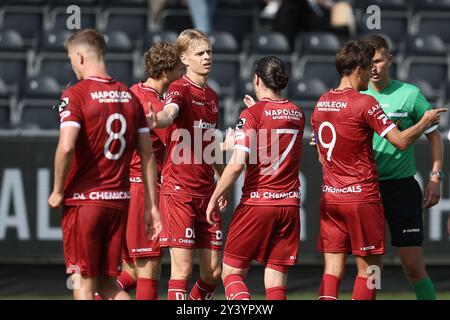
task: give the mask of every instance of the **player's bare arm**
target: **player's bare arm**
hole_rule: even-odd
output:
[[[169,126],[173,123],[176,118],[178,114],[178,105],[171,103],[166,105],[165,105],[163,110],[157,113],[153,109],[150,103],[149,105],[149,113],[146,115],[148,124],[150,128],[165,128]]]
[[[387,140],[394,145],[397,149],[401,150],[405,150],[419,138],[430,125],[439,124],[440,114],[449,111],[445,108],[440,108],[427,111],[419,122],[415,125],[403,131],[398,130],[396,127],[389,131],[386,136]]]
[[[151,146],[148,142],[150,139],[149,133],[140,133],[138,138],[137,147],[141,160],[143,183],[144,181],[145,197],[145,228],[148,235],[149,239],[153,240],[158,237],[162,227],[161,226],[160,216],[158,206],[158,201],[156,183],[156,159]]]
[[[229,195],[228,191],[227,190],[224,194],[219,197],[218,202],[219,208],[221,211],[225,209],[228,203]],[[226,165],[222,164],[215,163],[214,165],[213,163],[213,168],[215,173],[219,179],[222,175],[224,171]]]
[[[248,155],[245,151],[235,149],[232,156],[230,161],[224,170],[222,175],[217,184],[213,194],[210,199],[206,213],[208,223],[213,225],[216,217],[214,217],[215,210],[217,203],[221,196],[223,196],[236,181],[240,175],[244,168],[246,159]]]
[[[432,161],[432,167],[431,172],[438,172],[442,170],[443,162],[443,145],[441,136],[439,130],[435,129],[435,130],[425,135],[430,143],[430,153]],[[424,193],[424,208],[428,208],[432,207],[438,203],[440,199],[440,183],[443,178],[436,175],[431,176]]]
[[[64,183],[69,169],[72,162],[73,156],[75,150],[75,146],[78,135],[80,128],[73,126],[68,126],[61,128],[60,136],[55,156],[55,168],[54,187],[53,191],[48,200],[49,205],[53,208],[59,207],[62,203],[64,196]]]

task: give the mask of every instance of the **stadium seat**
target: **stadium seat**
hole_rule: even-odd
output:
[[[440,37],[445,44],[450,48],[450,12],[445,12],[441,14],[426,15],[426,13],[423,13],[416,17],[418,29],[417,30],[417,34],[433,34]]]
[[[334,55],[338,52],[342,45],[340,40],[335,34],[327,32],[303,32],[305,33],[300,33],[296,36],[295,41],[294,49],[296,54],[301,55]]]
[[[7,129],[10,127],[11,121],[11,109],[10,104],[9,93],[6,85],[2,79],[0,79],[0,129]]]
[[[77,6],[83,7],[83,11],[85,8],[86,7],[91,7],[96,6],[100,4],[102,0],[75,0],[77,1],[71,0],[53,0],[53,2],[55,5],[68,6],[74,4],[79,5]]]
[[[450,1],[446,0],[425,0],[427,1],[421,0],[415,0],[414,3],[414,9],[417,11],[437,11],[435,12],[444,11],[450,11]]]
[[[69,38],[72,32],[65,30],[59,31],[52,31],[46,32],[44,31],[39,34],[38,45],[39,51],[52,52],[65,52],[66,50],[64,46],[64,42]]]
[[[138,40],[144,32],[145,33],[148,29],[148,19],[147,10],[143,10],[138,8],[111,8],[105,10],[103,14],[103,18],[104,24],[101,29],[103,31],[122,31],[126,33],[133,41]]]
[[[405,11],[407,8],[409,4],[406,0],[362,0],[360,3],[364,9],[371,5],[377,5],[382,10],[394,10]]]
[[[67,30],[67,20],[69,16],[66,11],[67,11],[67,7],[55,7],[50,12],[50,17],[48,27],[48,29],[56,31],[61,30]],[[83,7],[81,11],[80,24],[82,29],[87,28],[96,28],[97,14],[97,9],[94,7]]]
[[[148,0],[107,0],[106,2],[105,0],[105,5],[113,7],[123,6],[126,7],[135,7],[146,8],[148,4]]]
[[[27,72],[27,56],[25,52],[25,48],[23,39],[17,31],[13,30],[4,30],[0,32],[0,77],[8,87],[17,86]]]
[[[423,80],[429,83],[432,87],[437,89],[442,87],[447,81],[448,73],[448,67],[444,57],[443,60],[439,60],[431,59],[427,57],[409,57],[405,59],[403,69],[404,67],[404,80],[407,81],[415,82],[419,80]]]
[[[438,90],[433,89],[432,85],[426,81],[425,80],[417,79],[413,79],[412,84],[416,85],[420,90],[422,95],[429,101],[431,105],[435,107],[437,106],[441,106],[444,102],[445,93],[444,92],[444,88],[442,88]]]
[[[21,96],[25,98],[43,98],[56,99],[60,97],[62,92],[61,93],[61,88],[57,81],[53,78],[48,76],[42,76],[25,80],[21,92]]]
[[[40,53],[36,58],[36,64],[34,69],[33,76],[41,75],[39,76],[48,76],[52,77],[57,80],[58,84],[64,86],[69,84],[73,84],[77,81],[76,76],[72,69],[71,64],[66,54],[60,54]]]
[[[239,43],[243,41],[247,34],[253,30],[257,30],[257,20],[254,15],[255,10],[249,10],[240,8],[238,9],[217,9],[214,18],[214,30],[221,31],[229,32],[236,38]]]
[[[10,6],[10,5],[17,6],[39,6],[48,4],[51,0],[3,0],[2,3],[3,5]]]
[[[189,28],[193,28],[193,23],[189,11],[186,9],[165,9],[160,12],[158,19],[160,23],[162,30],[171,31],[175,31],[173,32],[179,33],[184,30]]]
[[[111,55],[107,54],[106,59],[107,68],[108,72],[113,78],[130,86],[132,85],[135,78],[133,71],[134,64],[132,59],[127,57],[123,57]]]
[[[329,89],[324,82],[318,79],[307,79],[305,80],[299,80],[297,81],[291,80],[289,84],[289,98],[293,100],[305,101],[310,100],[316,100]]]
[[[360,33],[365,33],[370,34],[374,33],[378,34],[380,33],[388,35],[394,43],[398,43],[402,41],[406,34],[408,34],[408,16],[404,15],[396,16],[390,16],[383,13],[381,16],[381,29],[367,29],[367,26],[364,24]]]
[[[240,69],[238,61],[229,60],[225,60],[221,57],[213,56],[214,61],[212,67],[210,75],[213,78],[222,86],[231,89],[232,86],[235,79],[239,77]]]
[[[245,41],[245,47],[247,54],[252,55],[252,54],[263,55],[271,54],[272,55],[285,55],[290,53],[289,43],[287,39],[283,34],[276,32],[251,32],[247,37]]]
[[[23,129],[52,129],[54,130],[59,128],[59,116],[58,111],[59,99],[24,99],[18,102],[19,116],[19,121],[18,126]]]
[[[31,41],[35,34],[42,30],[43,24],[43,12],[42,8],[38,7],[16,6],[5,6],[3,10],[3,17],[2,22],[0,28],[4,30],[11,29],[15,30],[20,33],[23,38],[28,41]]]
[[[255,93],[254,93],[252,80],[251,78],[247,78],[241,79],[243,78],[239,78],[235,80],[234,89],[234,99],[237,100],[241,100],[243,99],[245,95],[249,95],[255,98]]]
[[[173,43],[175,42],[177,38],[177,34],[173,31],[152,31],[147,33],[144,37],[143,42],[143,51],[147,51],[154,43],[163,41],[164,42],[169,42]]]
[[[209,34],[209,40],[213,49],[213,54],[231,54],[235,55],[238,54],[239,47],[237,42],[235,38],[234,38],[232,34],[224,31],[216,31]]]
[[[445,45],[438,35],[431,34],[422,34],[418,35],[411,35],[407,36],[406,41],[406,51],[408,55],[421,56],[440,56],[442,57],[446,55],[446,49]]]
[[[121,31],[108,31],[104,33],[104,34],[106,45],[106,52],[115,53],[130,53],[133,51],[133,47],[130,39],[126,33]]]
[[[305,80],[310,79],[319,79],[324,82],[328,90],[329,89],[335,87],[339,84],[340,77],[336,69],[334,58],[328,61],[320,60],[317,61],[311,60],[306,61],[304,65],[302,74],[301,79]]]

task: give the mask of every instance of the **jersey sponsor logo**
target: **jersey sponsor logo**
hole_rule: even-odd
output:
[[[362,187],[359,185],[355,186],[351,186],[342,188],[336,188],[331,186],[323,185],[322,187],[322,191],[328,193],[344,194],[351,193],[361,193],[362,191]]]
[[[96,191],[88,193],[86,196],[85,193],[74,193],[72,197],[73,200],[117,200],[130,199],[130,193],[127,191],[107,191],[99,192]]]
[[[66,97],[64,98],[60,101],[60,105],[58,107],[58,111],[61,112],[69,105],[69,99],[70,98]]]
[[[194,123],[193,128],[204,129],[215,129],[216,127],[216,123],[211,123],[205,122],[201,119],[198,121],[194,121]]]
[[[317,110],[320,111],[329,111],[338,112],[342,110],[340,109],[344,109],[347,107],[348,103],[344,101],[319,101],[317,104]]]
[[[301,112],[297,110],[287,109],[278,109],[276,110],[265,110],[264,112],[265,116],[270,117],[274,120],[284,119],[288,120],[289,119],[298,120],[302,118],[302,116]]]
[[[403,228],[402,233],[418,233],[420,232],[420,228],[412,228],[410,229],[404,229]]]
[[[192,100],[192,104],[196,106],[203,106],[206,104],[203,102]]]
[[[283,192],[279,193],[273,192],[262,192],[264,193],[256,192],[251,192],[250,194],[250,198],[255,199],[281,199],[292,198],[297,199],[295,198],[300,198],[300,192],[296,191],[293,191],[289,192]]]
[[[244,125],[245,125],[246,119],[244,118],[240,118],[237,122],[236,126],[236,130],[240,130],[243,129]]]
[[[113,90],[109,91],[99,91],[91,92],[91,98],[94,100],[98,100],[99,103],[125,103],[130,101],[131,100],[131,96],[129,92],[127,91],[122,91]]]
[[[154,250],[151,248],[134,248],[130,251],[133,253],[138,253],[151,252]]]

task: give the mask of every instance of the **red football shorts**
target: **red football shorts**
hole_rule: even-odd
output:
[[[271,206],[247,205],[240,203],[236,208],[231,221],[224,250],[224,261],[233,261],[233,266],[239,268],[247,268],[252,260],[256,260],[260,263],[279,265],[293,265],[296,263],[299,246],[300,230],[300,210],[298,206]],[[243,263],[237,265],[238,260]]]
[[[160,236],[160,243],[161,247],[170,247],[194,249],[199,249],[222,250],[222,226],[219,212],[215,215],[220,218],[213,227],[206,221],[206,211],[209,199],[196,198],[180,195],[169,195],[165,194],[160,196],[160,209],[162,226],[163,226]]]
[[[373,203],[345,204],[338,204],[320,203],[320,232],[317,247],[319,251],[326,253],[352,253],[359,256],[366,256],[384,253],[384,241],[385,237],[384,230],[384,214],[383,207],[381,202]]]
[[[149,240],[145,231],[144,220],[145,201],[144,190],[144,185],[141,183],[130,183],[130,192],[131,198],[128,213],[126,232],[126,245],[123,251],[123,259],[132,258],[137,258],[162,257],[162,251],[159,244],[159,239]]]
[[[70,273],[80,273],[85,276],[92,277],[101,275],[105,275],[114,277],[119,275],[121,270],[121,257],[122,247],[124,243],[124,236],[127,213],[126,211],[105,207],[89,205],[81,206],[64,206],[62,221],[63,241],[67,272]]]

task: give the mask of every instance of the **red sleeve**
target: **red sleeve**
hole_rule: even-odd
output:
[[[176,84],[172,83],[169,87],[166,93],[164,104],[164,108],[169,105],[175,105],[178,109],[178,113],[179,113],[183,104],[183,94],[184,92],[183,87],[178,84]]]
[[[362,112],[362,117],[365,123],[371,128],[379,135],[383,137],[391,130],[395,127],[395,124],[389,119],[376,99],[370,96],[366,95],[361,100],[363,107],[361,108]]]
[[[243,150],[248,153],[251,153],[252,149],[256,148],[257,128],[257,123],[255,118],[249,109],[245,109],[241,114],[238,121],[236,126],[235,139],[235,149]]]
[[[68,126],[74,126],[80,128],[83,120],[83,114],[82,116],[81,106],[82,102],[78,95],[74,92],[73,88],[69,88],[62,93],[59,107],[60,121],[60,127],[62,128]]]
[[[133,102],[135,106],[135,108],[137,112],[137,116],[138,132],[141,133],[150,132],[145,114],[143,107],[139,101],[134,95],[133,98]]]

